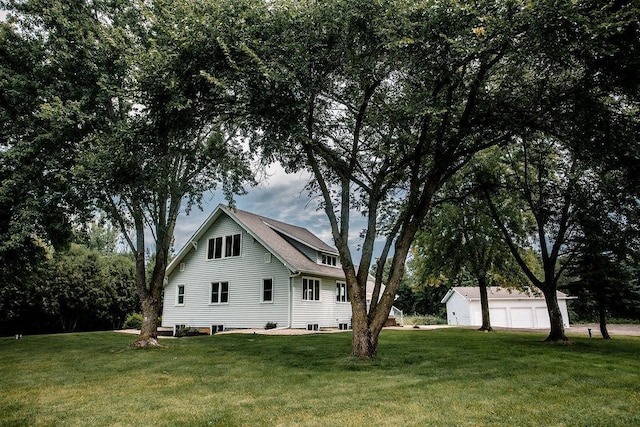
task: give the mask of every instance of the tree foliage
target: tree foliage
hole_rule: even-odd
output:
[[[442,185],[484,148],[508,143],[517,129],[522,129],[552,108],[554,101],[548,94],[555,92],[554,64],[538,65],[531,52],[550,48],[531,36],[548,17],[539,16],[538,4],[507,1],[453,2],[425,2],[405,1],[359,2],[335,1],[317,3],[279,2],[271,8],[268,23],[252,49],[261,60],[254,83],[259,89],[251,100],[264,151],[277,154],[291,169],[308,168],[314,176],[310,189],[322,195],[322,205],[329,219],[351,294],[354,327],[353,354],[365,358],[376,354],[377,338],[401,282],[412,239],[423,224]],[[359,270],[348,246],[352,211],[364,214],[367,224],[362,237]],[[374,241],[381,235],[385,239],[378,264],[373,302],[367,312],[364,296],[366,275],[373,260]],[[535,90],[522,89],[521,80],[535,75]],[[390,269],[383,268],[392,252]]]
[[[144,314],[140,344],[155,343],[159,305],[175,222],[184,201],[188,209],[201,201],[202,193],[220,183],[227,198],[242,191],[241,184],[251,178],[233,125],[235,94],[226,73],[233,70],[216,33],[220,12],[227,6],[195,1],[176,2],[156,0],[151,2],[93,1],[7,2],[15,16],[6,27],[12,38],[32,44],[36,71],[50,75],[31,99],[30,113],[38,119],[37,126],[29,124],[27,133],[21,132],[19,120],[12,122],[8,152],[21,156],[35,149],[37,161],[45,161],[39,172],[60,180],[66,193],[62,199],[67,204],[77,196],[82,200],[77,206],[102,209],[119,228],[136,259],[138,288]],[[145,253],[152,250],[154,263],[150,277],[146,273]],[[28,80],[28,64],[15,67],[17,78]],[[147,234],[152,235],[152,244],[147,243]],[[27,176],[33,177],[34,171],[26,171]]]
[[[482,330],[491,330],[487,291],[489,286],[497,286],[505,288],[522,288],[526,282],[526,278],[521,272],[503,241],[500,231],[496,228],[483,196],[475,184],[472,172],[477,166],[472,166],[446,183],[439,195],[439,201],[435,203],[430,216],[425,220],[425,224],[414,240],[410,265],[421,284],[426,285],[445,281],[449,284],[458,283],[472,283],[480,289],[482,313]],[[510,211],[511,229],[524,238],[523,234],[528,219],[520,209]],[[509,200],[501,200],[500,205],[505,209],[509,204]],[[486,155],[480,155],[474,162],[482,162]]]
[[[56,251],[40,242],[33,242],[42,251],[39,257],[20,257],[23,273],[2,270],[2,285],[0,291],[2,298],[0,308],[0,334],[27,333],[70,332],[77,330],[100,330],[121,328],[126,316],[139,310],[139,302],[136,291],[135,280],[135,264],[129,255],[113,253],[106,255],[94,249],[74,243],[70,244],[68,249]]]
[[[500,184],[514,193],[500,200],[521,200],[534,218],[536,244],[513,236],[517,222],[495,202],[491,210],[528,279],[551,297],[562,269],[557,267],[575,232],[573,195],[586,171],[595,170],[592,161],[602,157],[632,183],[638,140],[638,4],[631,0],[528,1],[520,0],[436,1],[423,0],[225,1],[7,0],[0,3],[14,15],[1,25],[0,124],[0,231],[7,239],[1,248],[40,257],[33,235],[62,248],[70,235],[70,218],[97,207],[120,229],[136,260],[138,290],[144,314],[140,344],[153,343],[166,265],[177,214],[201,203],[203,192],[220,185],[229,200],[250,177],[243,148],[245,142],[267,162],[279,159],[289,170],[308,169],[313,176],[308,189],[321,197],[348,284],[353,310],[353,354],[364,359],[376,355],[378,336],[405,275],[405,263],[417,232],[437,225],[428,221],[445,185],[482,151],[493,146],[505,147],[505,178],[487,179],[482,184]],[[528,245],[540,252],[544,279],[532,271],[520,250]],[[370,307],[366,303],[366,276],[376,264],[376,286]],[[362,215],[367,223],[363,232],[352,230],[353,216]],[[350,241],[360,238],[360,258],[350,250]],[[552,339],[564,339],[552,317]],[[382,237],[379,259],[374,259],[374,245]],[[147,259],[154,259],[148,275]]]

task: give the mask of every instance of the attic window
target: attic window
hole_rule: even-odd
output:
[[[325,254],[321,254],[321,263],[324,265],[336,266],[337,264],[337,257],[332,255]]]
[[[207,259],[220,259],[224,257],[236,257],[240,256],[241,244],[241,234],[235,234],[222,237],[216,237],[208,240]]]

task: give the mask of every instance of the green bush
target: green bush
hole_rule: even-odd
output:
[[[138,313],[135,313],[128,315],[123,325],[123,329],[141,329],[142,323],[142,314]]]
[[[277,323],[275,322],[267,322],[265,326],[265,329],[275,329],[277,327]]]
[[[447,320],[437,316],[429,315],[407,315],[403,317],[403,325],[432,325],[447,324]]]
[[[175,335],[176,337],[195,336],[200,335],[200,330],[197,328],[185,326],[186,327],[180,327],[176,329]]]

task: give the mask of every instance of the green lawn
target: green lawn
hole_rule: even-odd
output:
[[[136,350],[131,347],[133,336],[109,332],[25,337],[21,340],[0,337],[0,425],[124,425],[148,426],[201,425],[292,425],[495,426],[640,426],[640,337],[616,337],[610,341],[573,336],[573,345],[543,344],[546,333],[485,333],[464,329],[444,329],[432,331],[382,331],[378,359],[367,363],[350,358],[350,333],[322,334],[299,336],[272,336],[233,334],[164,340],[165,348]]]

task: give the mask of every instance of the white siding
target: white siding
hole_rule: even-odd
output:
[[[212,324],[221,324],[228,328],[263,328],[267,322],[276,322],[278,327],[288,327],[289,283],[289,270],[275,257],[271,257],[271,263],[265,263],[266,248],[252,238],[225,214],[219,218],[197,243],[197,250],[191,250],[183,261],[185,265],[184,271],[174,270],[168,279],[168,284],[165,289],[162,326],[171,327],[177,324],[183,324],[196,327],[207,327]],[[208,238],[242,233],[240,257],[236,257],[208,260],[207,255]],[[229,302],[225,304],[210,304],[210,283],[224,281],[229,282]],[[273,303],[262,302],[262,279],[273,279]],[[183,306],[175,306],[177,285],[185,285],[185,301]]]
[[[292,328],[306,328],[308,324],[317,324],[322,328],[337,328],[339,323],[346,323],[351,324],[351,303],[336,302],[336,279],[317,277],[313,277],[320,280],[320,301],[306,301],[302,299],[302,277],[298,276],[293,278],[292,307],[293,321]],[[312,276],[303,276],[311,278]]]
[[[318,254],[316,250],[305,245],[292,238],[282,235],[285,240],[306,256],[313,262],[317,262]]]
[[[492,327],[525,328],[550,328],[550,323],[545,299],[532,299],[489,300],[490,321]],[[482,322],[480,300],[468,300],[455,292],[446,303],[448,323],[454,325],[481,326]],[[568,314],[566,300],[558,300],[565,327],[569,326]]]
[[[535,308],[536,327],[541,328],[550,328],[550,320],[546,304],[544,306]],[[558,301],[562,312],[562,306],[564,306],[564,310],[566,313],[566,302],[562,301]],[[569,315],[565,316],[563,312],[563,321],[565,326],[569,326],[567,320]]]
[[[447,312],[448,322],[449,325],[471,325],[471,308],[469,303],[460,294],[454,293],[449,299],[446,304],[447,308]]]

